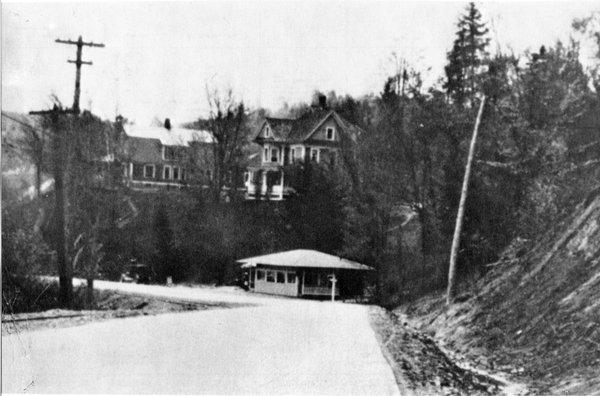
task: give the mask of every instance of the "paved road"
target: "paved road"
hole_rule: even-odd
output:
[[[382,355],[368,320],[368,308],[360,305],[275,298],[255,296],[229,289],[166,287],[114,284],[102,282],[97,285],[102,288],[124,288],[131,292],[139,291],[149,294],[205,301],[256,304],[243,307],[110,320],[72,328],[52,329],[2,337],[2,392],[61,393],[153,393],[350,394],[399,394],[392,371]]]

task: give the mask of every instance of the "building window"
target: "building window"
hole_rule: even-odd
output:
[[[269,125],[266,125],[265,130],[265,138],[267,138],[271,137],[271,129]]]
[[[143,169],[143,177],[146,178],[154,178],[155,176],[155,166],[153,165],[145,165]]]
[[[262,270],[257,270],[256,275],[257,280],[263,280],[265,277],[265,272]]]
[[[180,179],[181,172],[179,167],[175,166],[174,168],[173,166],[173,179],[178,180]]]
[[[277,276],[277,283],[285,283],[285,273],[283,272],[278,271],[276,272]]]
[[[163,171],[163,178],[164,180],[168,180],[172,178],[172,167],[168,165],[165,165]]]
[[[264,149],[263,160],[263,162],[267,162],[268,161],[269,151],[269,150],[266,146]]]
[[[187,179],[187,175],[185,169],[181,169],[181,180],[185,180]]]
[[[279,150],[276,148],[272,148],[271,151],[271,162],[278,162],[279,156]]]
[[[319,162],[319,152],[320,150],[315,148],[311,148],[310,155],[311,161],[318,162]]]
[[[164,153],[164,159],[167,160],[172,160],[176,159],[177,154],[176,149],[176,147],[172,146],[165,146],[167,147],[163,147]]]
[[[287,283],[295,283],[296,281],[296,276],[295,272],[288,272],[287,275]]]
[[[251,172],[249,171],[245,172],[244,173],[244,183],[246,183],[250,180],[251,176]]]
[[[276,282],[275,281],[275,275],[274,271],[266,271],[266,281],[272,283]]]
[[[296,148],[291,148],[290,153],[290,163],[293,163],[295,161],[296,153]]]
[[[335,129],[332,127],[328,127],[326,130],[326,136],[327,140],[333,141],[335,138]]]

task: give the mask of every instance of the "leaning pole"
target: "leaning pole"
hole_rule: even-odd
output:
[[[476,120],[470,145],[468,157],[465,171],[458,210],[452,245],[451,250],[448,277],[447,293],[446,298],[446,304],[449,305],[453,302],[453,297],[456,268],[456,263],[460,241],[460,237],[464,215],[464,211],[468,188],[471,170],[475,149],[478,131],[486,98],[483,96],[481,101]]]

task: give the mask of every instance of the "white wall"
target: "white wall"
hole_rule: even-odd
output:
[[[295,277],[295,281],[292,283],[287,283],[287,273],[285,279],[285,283],[280,283],[276,282],[276,273],[275,276],[275,282],[267,282],[267,278],[266,273],[270,271],[274,273],[279,272],[284,273],[288,272],[284,270],[274,270],[258,268],[255,272],[255,287],[254,291],[257,292],[269,294],[273,294],[291,296],[298,296],[298,276]],[[258,279],[258,271],[264,271],[266,276],[262,279]],[[297,271],[288,271],[290,272],[294,273]]]

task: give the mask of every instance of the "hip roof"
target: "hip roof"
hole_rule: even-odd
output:
[[[298,267],[313,268],[341,269],[360,270],[374,270],[371,267],[349,260],[317,251],[300,249],[301,250],[294,250],[241,259],[236,262],[243,263],[242,268],[256,267],[257,265],[272,266]]]

